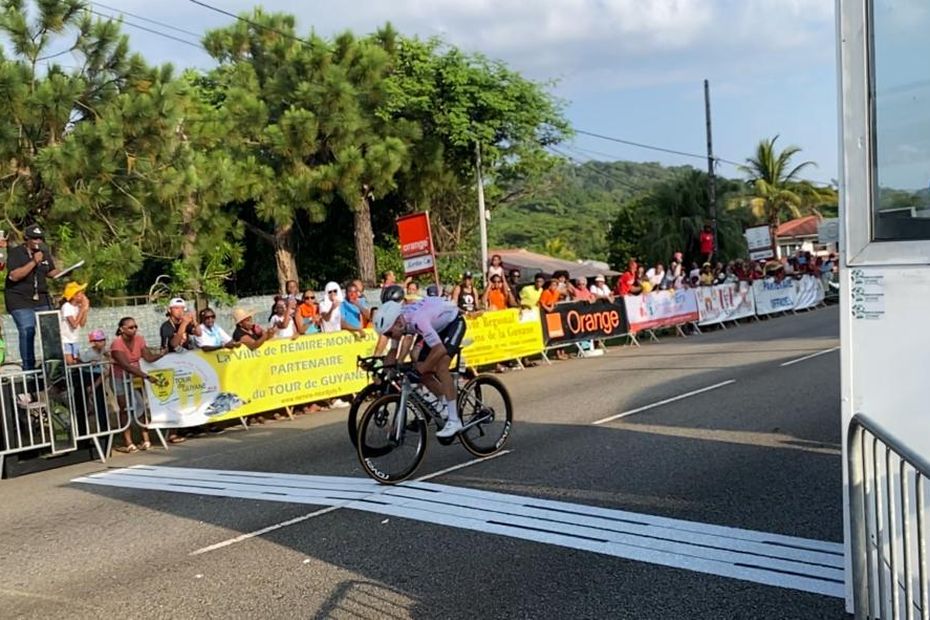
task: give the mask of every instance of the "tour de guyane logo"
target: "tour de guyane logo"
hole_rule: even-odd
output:
[[[160,402],[167,401],[174,389],[174,370],[170,369],[153,370],[148,374],[154,379],[151,383],[151,388],[152,392]]]

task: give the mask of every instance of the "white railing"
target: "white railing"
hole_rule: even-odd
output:
[[[114,437],[127,429],[134,419],[134,396],[129,375],[117,379],[109,361],[68,366],[45,364],[39,369],[29,371],[8,367],[0,374],[0,474],[6,457],[29,452],[59,454],[76,450],[79,442],[91,441],[99,459],[104,463],[111,452]],[[118,390],[127,395],[129,413],[121,417],[116,396]]]
[[[875,423],[861,415],[855,415],[850,425],[847,436],[852,554],[852,584],[856,618],[930,620],[930,573],[928,569],[927,527],[928,479],[930,475],[930,466],[924,457],[914,453]]]

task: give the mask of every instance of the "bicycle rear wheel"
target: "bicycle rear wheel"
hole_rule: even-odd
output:
[[[358,425],[358,443],[357,450],[360,462],[367,475],[382,483],[391,484],[403,481],[413,474],[424,457],[427,443],[427,425],[425,420],[417,415],[416,409],[408,405],[401,411],[399,394],[387,394],[374,401],[364,412]],[[399,439],[395,434],[398,417],[401,417],[401,429]]]
[[[458,397],[458,409],[465,428],[458,436],[462,444],[469,452],[479,457],[491,455],[500,450],[509,438],[512,428],[512,404],[510,396],[502,382],[490,375],[480,375],[467,383],[461,390]]]
[[[357,449],[358,443],[359,412],[364,411],[366,407],[379,397],[387,392],[389,388],[386,383],[379,384],[371,383],[358,392],[353,399],[349,412],[347,420],[347,428],[350,440],[354,448]]]

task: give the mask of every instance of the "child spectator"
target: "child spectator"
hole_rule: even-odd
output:
[[[79,347],[80,331],[86,324],[90,303],[84,292],[88,285],[69,282],[65,288],[63,296],[64,302],[61,307],[61,326],[60,330],[66,364],[74,364],[81,361]]]
[[[493,276],[498,275],[503,281],[504,275],[504,269],[501,256],[496,254],[491,257],[486,274],[486,282],[490,282]]]

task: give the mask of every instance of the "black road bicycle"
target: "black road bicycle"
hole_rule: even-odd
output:
[[[386,381],[383,388],[387,392],[379,396],[365,408],[357,425],[357,450],[362,467],[369,476],[382,483],[393,484],[407,479],[415,472],[425,455],[429,424],[433,424],[438,431],[444,424],[444,409],[437,399],[421,387],[421,377],[412,364],[401,364],[391,368],[385,368]],[[455,437],[437,438],[441,444],[448,445],[457,438],[466,450],[478,457],[485,457],[500,451],[511,434],[513,418],[512,401],[505,387],[496,377],[489,375],[478,375],[461,384],[460,360],[456,358],[454,377],[457,385],[457,406],[464,427]]]

